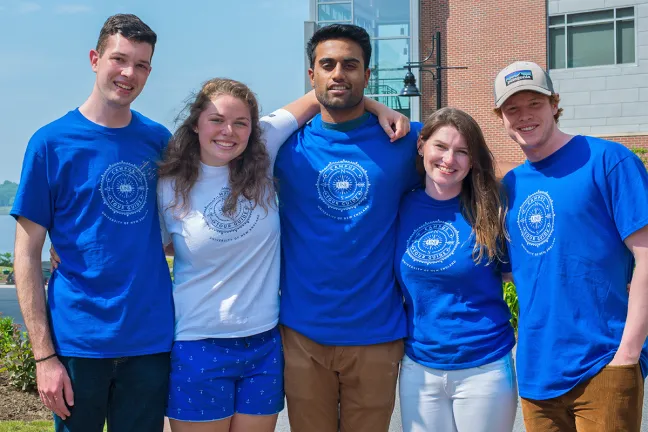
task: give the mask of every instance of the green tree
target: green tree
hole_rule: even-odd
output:
[[[8,253],[4,253],[0,254],[0,267],[13,267],[13,258],[11,253],[7,252]]]
[[[8,206],[12,205],[14,198],[18,188],[18,184],[7,180],[5,180],[4,183],[0,184],[0,206]]]

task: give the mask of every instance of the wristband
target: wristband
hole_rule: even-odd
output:
[[[55,353],[46,357],[38,359],[35,359],[35,363],[37,363],[45,361],[57,356],[57,354]]]

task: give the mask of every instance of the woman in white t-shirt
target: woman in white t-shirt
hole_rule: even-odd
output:
[[[204,84],[197,96],[188,106],[187,116],[173,135],[159,171],[158,200],[165,246],[172,243],[175,255],[174,270],[175,341],[171,356],[171,372],[167,412],[173,432],[196,431],[274,431],[278,412],[284,408],[283,375],[283,354],[278,330],[280,253],[280,229],[272,171],[278,149],[291,134],[320,110],[313,92],[261,119],[255,95],[242,83],[227,79],[212,79]],[[366,107],[380,116],[381,124],[402,123],[404,118],[397,113],[370,100]],[[407,134],[409,123],[405,122],[398,134]]]

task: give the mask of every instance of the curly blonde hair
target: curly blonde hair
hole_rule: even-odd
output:
[[[234,80],[222,78],[214,78],[204,83],[201,89],[193,100],[189,101],[177,121],[186,116],[172,137],[159,168],[159,179],[170,178],[174,180],[174,189],[175,197],[169,208],[178,209],[186,212],[189,208],[189,195],[200,174],[200,144],[196,130],[199,117],[210,101],[221,95],[229,95],[242,101],[249,107],[251,118],[251,132],[247,146],[243,152],[229,163],[229,184],[231,191],[223,206],[223,213],[231,218],[236,213],[238,199],[241,195],[256,204],[260,205],[267,211],[274,202],[274,182],[269,172],[270,158],[263,140],[259,119],[259,107],[255,94],[244,84]]]

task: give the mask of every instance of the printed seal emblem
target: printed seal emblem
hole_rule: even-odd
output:
[[[344,160],[330,163],[320,172],[317,181],[317,187],[319,198],[330,208],[341,211],[352,209],[358,206],[367,198],[370,186],[368,174],[364,168],[355,162]]]
[[[422,264],[436,264],[442,262],[454,254],[459,243],[459,234],[457,229],[450,223],[438,220],[431,222],[427,222],[415,230],[409,238],[407,244],[407,255],[413,260]]]
[[[116,215],[131,216],[142,211],[145,207],[148,193],[148,185],[145,174],[135,165],[131,163],[121,161],[110,165],[106,170],[102,176],[100,186],[100,192],[106,206]],[[119,223],[126,223],[128,222],[115,221]]]
[[[231,191],[230,187],[224,187],[214,199],[205,207],[204,214],[205,219],[209,227],[215,231],[224,234],[236,231],[250,221],[253,209],[252,203],[241,194],[238,199],[235,213],[231,217],[223,214],[223,206]]]
[[[539,247],[548,242],[554,232],[555,222],[555,216],[553,202],[548,192],[542,191],[537,191],[526,198],[520,207],[517,217],[517,221],[522,237],[529,246]]]

